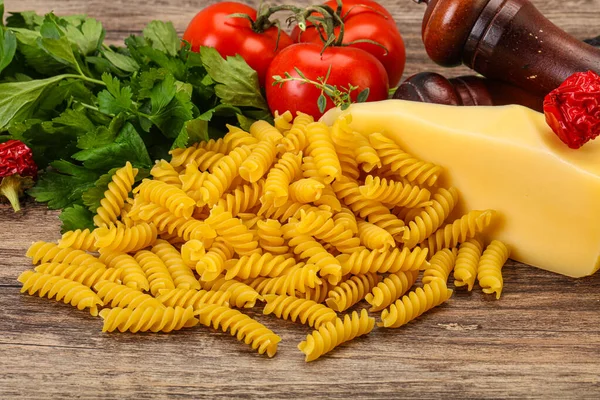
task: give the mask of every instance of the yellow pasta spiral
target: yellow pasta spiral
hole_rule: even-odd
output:
[[[291,123],[293,118],[293,114],[289,111],[285,111],[281,116],[278,111],[275,111],[274,118],[274,126],[279,132],[283,134],[287,131],[291,129],[292,125]]]
[[[221,206],[216,206],[211,209],[210,216],[204,221],[216,231],[218,235],[228,242],[239,255],[248,255],[258,251],[258,242],[241,220],[232,216],[231,212],[227,211]]]
[[[243,162],[239,168],[239,175],[245,180],[249,182],[255,182],[262,178],[269,170],[275,159],[277,152],[274,142],[267,140],[265,140],[258,143],[253,149],[249,157]]]
[[[430,236],[442,225],[454,208],[458,200],[458,191],[454,188],[447,189],[440,188],[437,193],[433,195],[433,201],[432,205],[428,206],[412,221],[408,225],[401,238],[401,240],[407,247],[412,248]]]
[[[288,253],[289,249],[283,236],[283,232],[279,221],[273,219],[257,220],[257,234],[259,238],[259,244],[262,249],[276,255],[280,254],[282,255]]]
[[[117,170],[113,175],[106,190],[94,217],[94,224],[99,227],[105,227],[113,225],[117,220],[121,213],[122,209],[135,181],[138,171],[138,169],[132,167],[131,163],[127,162],[125,166]]]
[[[423,285],[429,283],[436,279],[439,279],[447,282],[451,272],[454,268],[456,260],[456,249],[442,249],[433,255],[430,261],[430,266],[425,269],[422,280]]]
[[[286,257],[282,255],[274,255],[270,253],[259,254],[255,253],[249,256],[244,256],[239,259],[228,260],[225,264],[226,272],[225,279],[234,279],[232,278],[244,279],[255,278],[259,276],[270,277],[277,277],[282,275],[288,270],[296,264],[295,260]]]
[[[337,197],[331,186],[332,185],[327,184],[323,187],[321,196],[312,203],[318,207],[322,206],[327,207],[333,212],[338,212],[342,210],[342,205],[340,201]]]
[[[136,290],[149,290],[149,283],[143,270],[133,257],[124,253],[104,250],[100,254],[100,260],[110,267],[115,268],[121,271],[121,279],[124,285]]]
[[[252,287],[244,283],[234,280],[226,280],[224,276],[221,276],[212,281],[202,283],[204,290],[220,291],[224,291],[231,294],[229,301],[230,305],[239,308],[251,308],[255,306],[257,300],[262,300],[261,295]]]
[[[308,234],[319,240],[332,245],[339,251],[343,253],[352,253],[363,249],[360,243],[360,239],[354,236],[351,230],[347,226],[343,219],[337,221],[325,214],[313,211],[306,212],[301,209],[300,220],[297,226],[298,233],[303,234]]]
[[[369,249],[381,251],[386,251],[390,248],[396,247],[396,243],[392,235],[385,230],[373,224],[360,220],[362,221],[358,221],[358,232],[361,243]]]
[[[221,206],[227,211],[231,212],[233,217],[235,217],[240,213],[244,213],[252,209],[260,203],[259,200],[265,184],[265,180],[259,180],[258,182],[247,184],[236,188],[231,192],[227,194],[216,203],[217,206]]]
[[[473,210],[464,215],[459,219],[440,228],[431,236],[420,245],[423,247],[429,247],[431,254],[438,251],[443,248],[451,248],[456,247],[458,243],[462,243],[480,233],[484,231],[491,223],[496,215],[495,210],[487,210],[481,211],[477,210]]]
[[[320,285],[317,285],[313,288],[306,288],[304,292],[300,291],[296,291],[295,296],[311,300],[317,303],[323,303],[327,297],[329,292],[331,288],[327,281],[323,281]]]
[[[283,137],[280,131],[273,126],[269,123],[263,120],[259,120],[250,125],[249,133],[260,142],[266,141],[276,143],[280,141]]]
[[[301,259],[307,260],[307,263],[316,265],[319,269],[320,276],[326,278],[331,284],[335,285],[340,281],[342,274],[342,269],[338,260],[332,255],[319,243],[310,236],[301,234],[296,230],[297,223],[290,222],[283,227],[284,236],[288,241],[289,246],[293,248],[294,253],[298,255]]]
[[[375,323],[375,319],[369,317],[367,312],[364,308],[359,315],[355,310],[351,315],[345,315],[343,319],[339,318],[332,322],[328,322],[307,336],[306,340],[301,342],[297,347],[306,355],[305,360],[307,362],[313,361],[325,354],[331,351],[336,347],[357,337],[367,334],[373,330]]]
[[[211,326],[215,329],[221,328],[223,332],[229,331],[232,336],[236,336],[238,340],[243,341],[261,354],[267,353],[268,357],[273,357],[276,353],[278,344],[281,340],[281,338],[262,324],[237,310],[223,306],[215,305],[205,305],[197,311],[200,323],[206,326]]]
[[[46,263],[40,265],[35,268],[36,272],[57,276],[77,282],[91,288],[98,282],[104,280],[115,282],[119,281],[121,277],[122,271],[114,268],[107,268],[98,265],[94,266],[89,266],[72,264],[58,263]]]
[[[158,256],[151,252],[143,249],[135,254],[134,258],[144,272],[149,283],[150,292],[155,297],[161,289],[173,289],[175,288],[173,280],[166,266]]]
[[[138,308],[149,307],[164,308],[163,304],[153,297],[149,295],[117,283],[106,281],[100,281],[94,285],[94,290],[107,306],[116,307]]]
[[[382,203],[389,204],[395,206],[411,208],[423,207],[431,204],[430,200],[431,194],[429,190],[416,186],[369,175],[365,179],[364,185],[360,187],[360,193],[366,198],[376,200]]]
[[[308,143],[306,135],[306,126],[314,121],[313,117],[303,113],[298,112],[296,117],[293,121],[292,127],[290,129],[285,135],[278,146],[279,152],[285,152],[297,153],[303,151],[306,147]]]
[[[321,122],[315,122],[308,125],[306,131],[308,140],[307,153],[313,158],[318,170],[319,174],[324,180],[325,183],[330,183],[341,176],[342,172],[342,168],[332,140],[328,126]]]
[[[358,234],[358,226],[356,218],[353,212],[349,208],[342,206],[339,211],[336,212],[333,216],[333,221],[337,224],[341,224],[343,225],[354,234]]]
[[[325,301],[328,307],[336,311],[341,312],[346,310],[363,299],[379,282],[380,278],[379,275],[372,273],[368,273],[363,275],[355,275],[344,281],[330,291],[328,297]]]
[[[302,151],[297,154],[286,153],[278,160],[274,166],[268,173],[264,186],[264,192],[261,200],[263,204],[272,204],[277,207],[283,205],[288,199],[288,186],[302,175],[301,167],[302,159]]]
[[[191,240],[182,244],[180,251],[181,252],[181,256],[184,262],[189,268],[194,269],[198,261],[202,259],[206,255],[206,250],[203,242],[199,240]]]
[[[193,198],[198,204],[203,204],[202,199],[202,195],[200,191],[204,184],[210,174],[207,172],[203,172],[199,170],[197,165],[193,162],[186,166],[185,172],[179,175],[181,189],[189,196]]]
[[[313,211],[320,212],[330,216],[332,215],[331,211],[322,207],[318,208],[307,204],[303,204],[291,201],[287,201],[284,205],[277,207],[270,205],[267,206],[263,205],[257,214],[266,218],[275,219],[285,224],[291,218],[299,219],[302,209],[306,212]]]
[[[38,297],[46,297],[50,299],[55,298],[57,302],[62,300],[65,304],[69,304],[81,310],[89,308],[92,316],[98,315],[98,306],[104,305],[101,299],[88,287],[80,283],[71,280],[48,274],[27,270],[20,274],[18,281],[22,283],[21,293],[27,292],[30,295],[34,295],[37,291]]]
[[[266,304],[263,310],[264,315],[274,314],[278,318],[288,320],[288,319],[295,323],[298,319],[302,324],[306,324],[317,329],[325,323],[334,321],[337,317],[336,312],[325,306],[314,301],[287,295],[278,295],[270,294],[264,296]]]
[[[216,240],[205,255],[196,263],[196,271],[201,277],[201,281],[211,281],[217,278],[225,269],[225,262],[233,257],[234,251],[230,244],[219,238],[219,240]]]
[[[191,269],[184,262],[179,251],[168,242],[163,240],[157,240],[151,251],[159,257],[166,266],[176,288],[193,289],[200,289],[200,284]]]
[[[72,248],[60,248],[58,244],[41,241],[32,243],[27,251],[26,256],[32,259],[32,264],[53,262],[89,266],[95,266],[106,267],[103,263],[95,257],[81,250],[77,250]]]
[[[103,332],[112,332],[118,329],[121,332],[129,331],[133,333],[150,331],[153,332],[169,332],[179,330],[185,327],[192,327],[198,324],[198,320],[194,316],[194,310],[190,307],[186,308],[176,307],[166,307],[157,308],[149,307],[132,309],[115,307],[117,308],[105,309],[100,312],[100,317],[104,319]]]
[[[317,180],[310,178],[304,178],[292,183],[289,187],[289,198],[294,202],[305,204],[313,202],[319,200],[323,192],[325,185]]]
[[[211,174],[207,176],[200,191],[202,195],[202,203],[212,205],[218,202],[218,201],[232,184],[234,180],[238,175],[238,171],[240,167],[248,158],[252,152],[248,146],[242,146],[234,149],[226,156],[222,158]]]
[[[353,147],[351,130],[349,129],[348,124],[351,119],[349,116],[337,119],[331,129],[331,138],[334,144],[335,150],[338,156],[343,176],[347,177],[353,180],[357,180],[360,175],[360,171]]]
[[[176,171],[184,170],[188,165],[195,164],[200,170],[205,171],[214,166],[223,157],[225,152],[220,150],[226,150],[228,146],[221,139],[219,142],[223,148],[216,148],[213,150],[200,147],[196,144],[186,148],[181,148],[175,149],[170,152],[172,156],[170,164]]]
[[[347,179],[342,179],[332,183],[332,188],[340,199],[358,216],[370,222],[387,231],[395,238],[401,236],[404,232],[405,223],[399,219],[391,213],[389,209],[379,202],[374,200],[367,199],[361,195],[358,183]]]
[[[179,306],[184,308],[191,307],[195,310],[198,310],[203,304],[213,304],[229,306],[229,300],[231,296],[231,292],[221,291],[185,289],[180,288],[178,289],[159,289],[159,296],[155,298],[166,306],[171,307]]]
[[[190,218],[196,205],[196,201],[187,195],[183,190],[164,182],[152,180],[144,179],[140,185],[134,189],[134,193],[138,193],[139,197],[146,201],[161,205],[166,208],[177,217],[181,217]]]
[[[226,153],[229,151],[229,147],[225,142],[224,138],[219,138],[217,139],[210,139],[207,141],[202,141],[197,143],[197,147],[204,149],[208,151],[212,151],[220,153]]]
[[[357,162],[361,165],[364,171],[369,172],[376,168],[381,168],[382,164],[380,159],[375,149],[370,144],[368,139],[360,133],[356,132],[352,132],[351,135],[352,140],[350,141]]]
[[[134,252],[149,246],[153,244],[156,240],[158,232],[154,224],[142,222],[131,227],[120,225],[109,228],[104,227],[95,229],[94,233],[96,240],[96,246],[100,249],[104,249],[112,251],[125,252]]]
[[[481,257],[483,249],[483,244],[481,240],[477,238],[472,238],[462,243],[459,248],[454,271],[454,283],[455,287],[467,286],[469,291],[471,291],[475,282],[479,261]]]
[[[341,254],[336,257],[342,266],[342,275],[351,274],[357,275],[368,273],[395,273],[401,271],[408,271],[428,268],[429,264],[427,260],[428,250],[417,247],[413,249],[403,248],[402,249],[396,248],[385,252],[373,251],[365,249],[351,254]]]
[[[500,298],[503,286],[502,268],[510,256],[510,251],[506,245],[502,242],[494,239],[485,249],[479,261],[477,272],[477,279],[484,293],[489,294],[496,293],[496,299]]]
[[[399,299],[387,309],[383,310],[381,316],[382,322],[377,325],[389,328],[397,328],[404,325],[420,316],[424,313],[441,304],[448,300],[452,294],[452,290],[447,289],[446,281],[435,279],[430,283],[418,288]]]
[[[257,144],[258,140],[249,133],[244,131],[240,128],[229,125],[227,125],[229,131],[223,138],[223,143],[227,145],[227,147],[223,153],[230,153],[234,149],[243,146],[247,146],[251,147]]]
[[[76,230],[70,231],[63,233],[61,240],[57,243],[59,248],[70,248],[85,251],[94,252],[98,250],[95,244],[95,238],[92,232],[88,229],[81,230],[80,228]]]
[[[436,182],[443,170],[440,166],[417,159],[405,152],[391,139],[380,133],[372,133],[369,137],[369,141],[381,159],[383,166],[389,166],[393,172],[397,173],[401,177],[405,177],[410,181],[421,185],[425,184],[432,187]]]
[[[181,183],[179,173],[170,163],[165,160],[158,160],[153,167],[150,172],[150,173],[154,180],[158,180],[177,187],[181,187]]]
[[[309,290],[319,286],[324,283],[318,278],[318,267],[313,264],[299,263],[284,275],[274,278],[259,277],[252,280],[247,281],[247,284],[253,288],[262,295],[269,294],[284,294],[293,295],[298,292],[305,293]]]
[[[418,277],[419,271],[415,270],[416,271],[402,271],[392,274],[390,274],[373,288],[372,291],[365,296],[365,300],[372,306],[369,311],[373,312],[382,310],[390,305],[409,290]]]

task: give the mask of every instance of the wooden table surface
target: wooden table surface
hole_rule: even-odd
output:
[[[394,330],[377,329],[367,336],[343,346],[316,362],[306,364],[296,345],[310,332],[308,328],[251,312],[283,338],[277,356],[272,359],[257,354],[228,335],[201,327],[170,334],[102,334],[102,320],[57,302],[19,294],[18,274],[32,265],[23,255],[32,240],[57,240],[59,228],[57,213],[28,202],[23,212],[15,214],[5,205],[0,205],[0,399],[27,398],[105,398],[224,397],[378,398],[401,397],[441,398],[600,398],[600,275],[577,280],[564,277],[512,262],[504,268],[505,288],[501,301],[495,301],[477,291],[469,294],[458,290],[449,302],[403,328]],[[31,9],[41,12],[52,10],[59,14],[87,13],[105,23],[110,41],[117,42],[129,34],[140,32],[145,23],[153,19],[172,20],[181,33],[194,12],[209,2],[186,0],[6,0],[6,10],[13,11]],[[600,0],[534,0],[542,12],[561,27],[579,38],[600,34]],[[428,61],[420,41],[420,27],[423,8],[409,0],[381,1],[392,11],[404,36],[408,51],[406,75],[425,70],[443,70]],[[464,74],[465,68],[443,71],[447,75]]]

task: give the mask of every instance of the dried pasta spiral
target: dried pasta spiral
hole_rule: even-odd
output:
[[[170,165],[177,171],[181,171],[191,164],[196,164],[196,166],[202,165],[208,167],[206,164],[214,163],[224,156],[223,152],[218,150],[226,150],[227,147],[222,140],[220,142],[224,149],[217,148],[214,150],[207,149],[200,147],[196,144],[186,148],[180,148],[171,150],[171,158]],[[208,168],[202,169],[207,170]]]
[[[249,157],[243,161],[239,168],[239,175],[245,180],[249,182],[256,182],[266,174],[275,160],[276,154],[277,154],[276,145],[272,140],[262,140],[253,149]]]
[[[92,266],[79,265],[75,264],[55,263],[46,263],[40,265],[35,268],[36,272],[57,276],[77,282],[91,288],[98,282],[104,280],[114,282],[121,280],[122,271],[114,268],[107,268],[98,265]]]
[[[361,246],[360,239],[354,236],[352,230],[348,228],[344,220],[337,221],[328,216],[318,212],[312,211],[306,212],[301,209],[300,220],[297,226],[297,231],[301,234],[308,234],[321,241],[333,245],[339,251],[343,253],[351,253],[362,250],[364,247]]]
[[[190,218],[196,205],[196,201],[187,195],[183,190],[164,182],[152,180],[144,179],[140,185],[134,189],[134,193],[138,193],[139,197],[146,201],[161,205],[166,208],[177,217],[181,217]]]
[[[186,308],[176,307],[165,307],[157,308],[149,307],[132,309],[115,307],[117,308],[105,309],[100,312],[100,317],[104,319],[103,332],[112,332],[116,330],[123,332],[127,331],[134,332],[169,332],[179,330],[185,327],[192,327],[198,324],[198,320],[194,316],[194,310],[190,307]]]
[[[265,183],[264,179],[257,182],[248,184],[236,188],[231,192],[219,199],[216,205],[222,207],[227,211],[231,212],[233,217],[236,217],[238,214],[247,212],[252,209],[260,203],[259,200]]]
[[[302,151],[297,154],[286,153],[278,160],[268,173],[264,186],[264,192],[261,200],[263,204],[272,204],[277,207],[283,205],[288,199],[288,186],[302,175],[301,167],[302,159]]]
[[[456,247],[458,243],[462,243],[469,239],[482,232],[490,225],[496,215],[495,210],[487,210],[481,211],[477,210],[473,210],[464,215],[460,218],[440,228],[431,236],[420,245],[423,247],[429,247],[431,254],[438,251],[443,248],[451,248]]]
[[[327,214],[331,217],[332,213],[329,210],[312,206],[308,204],[304,204],[290,201],[279,207],[263,205],[257,214],[266,218],[275,219],[285,224],[291,218],[299,219],[302,209],[306,212],[314,211]]]
[[[422,279],[422,283],[425,284],[429,283],[436,279],[439,279],[447,282],[451,272],[454,268],[456,260],[456,249],[442,249],[433,255],[430,261],[430,265],[424,272]]]
[[[174,289],[175,287],[173,280],[168,269],[161,259],[153,253],[143,249],[135,254],[134,258],[144,272],[149,283],[149,289],[153,296],[156,296],[161,289]]]
[[[317,303],[323,303],[327,297],[330,289],[331,289],[331,285],[329,285],[327,281],[323,281],[320,285],[317,285],[313,288],[306,288],[305,292],[300,291],[296,291],[295,296],[298,297],[303,298],[314,301]]]
[[[447,289],[446,281],[436,279],[422,287],[410,292],[398,300],[387,309],[383,310],[381,316],[382,322],[377,325],[389,328],[397,328],[404,325],[420,316],[424,313],[448,300],[452,294],[452,290]]]
[[[281,338],[262,324],[237,310],[223,306],[215,305],[205,305],[197,311],[198,317],[201,324],[217,329],[221,328],[223,332],[229,331],[232,336],[236,336],[238,340],[243,341],[261,354],[267,353],[268,357],[273,357],[276,353],[278,344],[281,340]]]
[[[244,131],[240,128],[229,125],[227,125],[229,131],[223,138],[223,142],[227,147],[223,153],[229,153],[236,148],[243,146],[247,146],[251,147],[257,144],[258,140],[253,136],[249,133]]]
[[[318,170],[319,174],[324,180],[325,183],[330,183],[341,176],[342,172],[342,168],[332,140],[330,136],[329,128],[323,122],[315,122],[308,125],[306,131],[308,140],[307,153],[313,158]]]
[[[417,247],[413,249],[403,248],[395,248],[390,251],[381,252],[366,249],[350,254],[341,254],[336,257],[342,266],[342,275],[351,274],[357,275],[359,274],[374,273],[395,273],[401,271],[408,271],[428,268],[429,264],[427,260],[428,250]]]
[[[325,184],[322,190],[321,196],[312,203],[318,207],[322,206],[327,207],[333,212],[338,212],[342,210],[342,204],[329,184]]]
[[[248,159],[252,151],[248,146],[242,146],[234,149],[226,156],[222,158],[213,170],[211,174],[209,174],[204,182],[200,192],[202,196],[202,203],[211,205],[216,204],[223,195],[232,184],[234,180],[238,175],[240,166]]]
[[[100,254],[100,260],[110,267],[115,268],[121,271],[121,280],[124,285],[136,290],[149,290],[149,283],[143,270],[133,257],[124,253],[104,250]]]
[[[152,224],[142,222],[131,227],[127,227],[123,225],[119,225],[111,228],[97,228],[94,232],[96,239],[96,246],[100,249],[104,249],[112,251],[125,252],[134,252],[149,246],[155,242],[158,234],[156,227]]]
[[[197,311],[203,304],[214,304],[226,306],[229,306],[229,300],[231,296],[231,292],[221,291],[185,289],[180,288],[176,289],[160,289],[159,294],[156,298],[159,302],[168,307],[181,307],[185,308],[190,307]]]
[[[373,312],[383,310],[407,292],[415,282],[418,276],[418,271],[402,271],[392,274],[390,274],[373,288],[372,291],[365,296],[365,300],[372,306],[369,311]]]
[[[290,320],[295,323],[298,319],[302,324],[306,324],[317,329],[325,323],[334,321],[337,317],[336,312],[325,306],[314,301],[287,295],[276,295],[271,294],[263,296],[267,304],[266,304],[263,310],[264,315],[272,314],[281,319]]]
[[[55,298],[57,302],[62,300],[65,304],[69,304],[81,310],[89,308],[92,316],[98,315],[98,306],[104,305],[100,298],[88,287],[80,283],[71,280],[48,274],[27,270],[20,274],[18,281],[22,283],[21,293],[27,292],[30,295],[37,293],[39,297],[46,297],[50,299]]]
[[[297,347],[306,355],[305,360],[307,362],[313,361],[332,350],[336,347],[357,337],[367,334],[373,330],[375,323],[375,319],[369,317],[367,312],[364,308],[359,315],[355,310],[351,315],[345,315],[343,319],[339,318],[332,322],[328,322],[307,336],[306,340],[300,343]]]
[[[216,206],[211,209],[210,216],[204,221],[216,231],[218,235],[231,244],[235,252],[242,256],[251,254],[260,250],[258,247],[258,242],[241,220],[232,216],[231,212],[225,210],[220,206]]]
[[[477,270],[483,249],[483,242],[478,238],[472,238],[462,243],[459,248],[454,271],[454,283],[455,287],[467,286],[469,292],[471,291],[474,285],[477,274]]]
[[[190,268],[184,262],[179,251],[168,242],[163,240],[157,240],[151,251],[159,257],[166,266],[176,288],[193,289],[200,289],[200,284]]]
[[[228,260],[225,264],[226,272],[225,279],[234,279],[232,278],[244,279],[255,278],[260,276],[269,277],[277,277],[282,275],[297,263],[293,258],[288,258],[282,255],[274,255],[270,253],[261,254],[255,253],[249,256],[244,256],[239,259]]]
[[[179,175],[180,183],[181,188],[187,195],[195,200],[197,204],[203,205],[202,194],[200,190],[203,186],[205,182],[208,178],[210,174],[207,172],[203,172],[199,170],[197,165],[193,162],[186,166],[185,172]]]
[[[281,277],[271,278],[260,277],[246,282],[253,288],[262,295],[271,294],[284,294],[293,295],[297,293],[306,293],[310,290],[324,284],[318,276],[319,269],[316,265],[299,263],[291,270]]]
[[[181,183],[178,171],[170,163],[165,160],[158,160],[153,167],[150,172],[150,173],[154,180],[161,181],[179,188],[181,187]]]
[[[410,221],[400,240],[408,247],[412,248],[430,236],[442,225],[454,208],[458,200],[458,193],[454,187],[448,190],[441,188],[437,193],[433,195],[433,203],[417,216],[414,221]]]
[[[297,153],[303,151],[306,147],[308,143],[306,135],[306,126],[314,121],[313,117],[304,113],[298,112],[296,117],[293,121],[292,127],[290,129],[285,135],[278,146],[279,152],[285,152]]]
[[[383,229],[373,224],[360,220],[362,221],[358,221],[358,232],[361,243],[369,249],[381,251],[386,251],[390,248],[396,247],[396,242],[390,233]]]
[[[194,269],[196,266],[197,262],[201,260],[206,254],[206,250],[203,242],[199,240],[191,240],[182,244],[180,251],[181,252],[181,256],[184,262],[189,268]]]
[[[380,133],[372,133],[369,137],[369,141],[381,159],[383,166],[389,166],[392,172],[396,173],[401,177],[405,177],[410,181],[420,185],[425,184],[429,186],[433,186],[443,171],[441,167],[431,163],[419,160],[404,151],[391,139]]]
[[[381,168],[382,164],[380,159],[375,149],[370,144],[368,139],[360,133],[356,132],[351,132],[351,139],[350,143],[355,155],[357,163],[361,165],[364,171],[369,172],[376,168]]]
[[[201,283],[204,290],[220,291],[224,291],[231,294],[229,301],[231,306],[239,308],[251,308],[255,306],[257,300],[262,300],[261,295],[252,287],[244,283],[234,280],[226,280],[224,276],[222,276],[213,281]]]
[[[339,211],[338,211],[332,216],[334,223],[343,225],[354,234],[358,234],[358,226],[357,222],[356,217],[352,211],[348,207],[342,206]]]
[[[81,230],[80,229],[69,231],[64,233],[58,243],[58,248],[70,248],[84,251],[93,252],[97,251],[98,249],[95,245],[95,238],[92,232],[88,229]]]
[[[274,126],[279,132],[283,134],[287,131],[291,129],[292,125],[291,123],[293,118],[292,112],[287,111],[280,115],[278,111],[275,111],[274,118]]]
[[[281,255],[288,254],[289,248],[286,243],[286,241],[283,237],[283,232],[281,228],[281,224],[278,220],[271,219],[257,221],[257,233],[259,240],[259,246],[264,250],[276,255]]]
[[[117,283],[106,281],[99,281],[93,288],[106,305],[110,305],[111,307],[134,308],[154,307],[159,308],[165,307],[155,298],[149,295]]]
[[[229,244],[222,240],[216,240],[205,255],[196,263],[196,271],[201,277],[201,281],[211,281],[218,278],[225,268],[225,262],[233,257],[234,254],[233,247]]]
[[[93,219],[94,223],[97,227],[105,227],[113,225],[117,220],[121,213],[122,209],[135,181],[138,171],[138,169],[132,167],[131,163],[127,162],[125,166],[117,170],[113,175],[107,189],[104,193],[104,197],[100,201],[100,207],[96,210],[96,214]]]
[[[367,199],[377,200],[379,202],[396,206],[411,208],[424,207],[430,205],[431,192],[427,189],[397,181],[394,181],[369,175],[365,179],[364,185],[360,187],[360,193]]]
[[[372,273],[368,273],[363,275],[355,275],[344,281],[330,291],[328,297],[325,301],[328,307],[336,311],[341,312],[346,310],[363,299],[379,282],[380,278],[379,275]]]
[[[53,262],[89,266],[95,266],[106,267],[103,263],[95,257],[81,250],[77,250],[72,248],[60,248],[58,244],[41,241],[32,243],[26,253],[26,257],[32,258],[32,264]]]
[[[294,202],[305,204],[314,202],[320,199],[324,189],[325,185],[319,181],[311,178],[304,178],[292,183],[289,187],[289,198]]]
[[[348,126],[349,121],[349,117],[344,117],[337,120],[331,128],[331,138],[334,144],[335,151],[337,152],[341,168],[342,175],[353,180],[357,180],[360,175],[360,171],[353,147],[351,131]]]
[[[283,136],[279,130],[267,122],[262,120],[258,120],[250,125],[249,133],[260,142],[265,141],[274,143],[278,143],[283,137]]]
[[[510,256],[510,251],[506,245],[502,242],[494,239],[485,249],[479,261],[477,272],[477,279],[484,293],[489,294],[496,293],[496,299],[500,298],[502,292],[503,286],[502,268]]]

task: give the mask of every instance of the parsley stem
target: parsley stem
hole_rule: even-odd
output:
[[[82,73],[80,74],[65,74],[64,77],[67,78],[72,78],[79,79],[95,84],[103,86],[107,86],[106,85],[103,81],[88,77]]]

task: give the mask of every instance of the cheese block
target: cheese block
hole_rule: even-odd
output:
[[[330,125],[342,114],[352,114],[351,128],[364,133],[381,132],[392,138],[406,151],[418,157],[445,167],[447,171],[440,183],[457,187],[462,195],[462,212],[468,209],[496,209],[502,217],[490,232],[490,236],[503,241],[511,247],[513,259],[547,270],[573,277],[581,277],[593,274],[600,268],[600,140],[593,141],[576,150],[571,149],[561,142],[546,124],[544,115],[520,106],[486,107],[457,107],[396,100],[356,104],[344,111],[332,110],[321,119]]]

